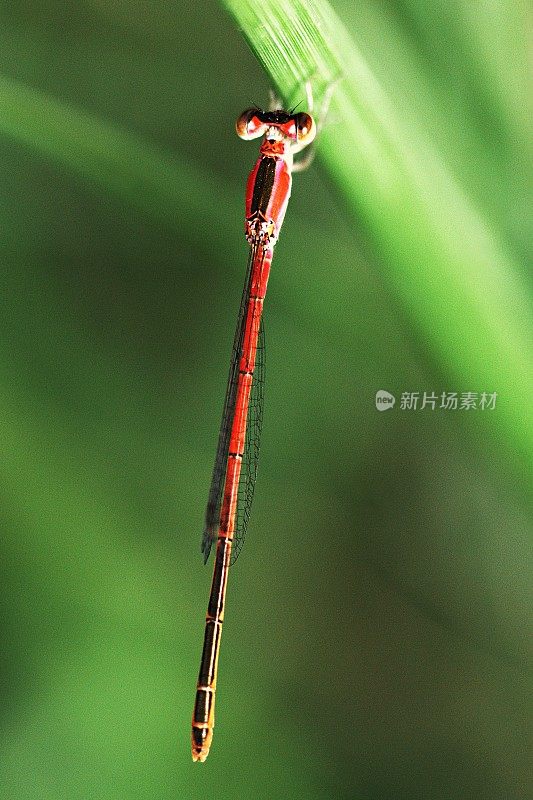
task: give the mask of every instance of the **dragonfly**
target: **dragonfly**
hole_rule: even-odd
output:
[[[215,545],[214,569],[207,611],[203,647],[192,720],[192,761],[204,762],[208,756],[213,736],[218,663],[229,569],[236,559],[243,545],[255,486],[262,421],[265,368],[265,349],[262,313],[274,248],[279,236],[291,192],[292,174],[302,163],[293,161],[294,156],[315,140],[317,125],[309,113],[280,110],[263,111],[255,107],[244,111],[237,119],[236,132],[242,140],[262,139],[258,158],[247,180],[245,206],[245,236],[250,248],[245,281],[233,344],[229,375],[217,448],[206,512],[202,544],[204,564]]]

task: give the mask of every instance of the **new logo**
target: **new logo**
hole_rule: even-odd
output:
[[[377,410],[382,411],[392,409],[395,403],[395,397],[387,391],[383,390],[378,390],[376,394],[375,401],[376,406]]]

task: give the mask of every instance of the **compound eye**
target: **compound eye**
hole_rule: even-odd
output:
[[[236,130],[237,134],[241,139],[248,140],[254,139],[264,135],[268,127],[258,116],[260,113],[256,107],[245,111],[240,115],[236,122]]]
[[[294,116],[297,129],[297,141],[303,144],[308,144],[313,141],[316,135],[316,125],[312,116],[306,113],[299,113]]]

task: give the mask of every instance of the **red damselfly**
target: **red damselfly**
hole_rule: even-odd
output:
[[[263,137],[258,158],[249,176],[246,191],[245,232],[250,248],[245,282],[235,334],[228,382],[206,514],[202,548],[205,562],[216,541],[214,570],[206,620],[204,642],[192,721],[192,756],[194,761],[206,761],[213,735],[217,669],[229,566],[234,563],[242,547],[254,491],[262,420],[265,353],[262,313],[274,246],[279,236],[291,191],[293,156],[313,141],[316,133],[316,124],[310,114],[279,110],[265,112],[252,107],[241,114],[236,123],[237,135],[246,140]]]

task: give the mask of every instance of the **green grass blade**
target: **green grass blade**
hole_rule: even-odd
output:
[[[310,79],[319,98],[327,84],[342,74],[331,108],[335,123],[323,130],[319,147],[321,157],[342,194],[353,217],[365,224],[385,265],[387,281],[409,315],[420,338],[434,356],[455,390],[499,392],[499,408],[492,421],[503,445],[523,465],[533,450],[533,427],[527,401],[531,385],[532,368],[529,345],[533,324],[519,267],[497,228],[486,221],[437,149],[411,119],[408,123],[368,66],[343,24],[325,0],[276,0],[267,4],[246,0],[224,0],[256,55],[288,103],[301,94],[304,81]]]

